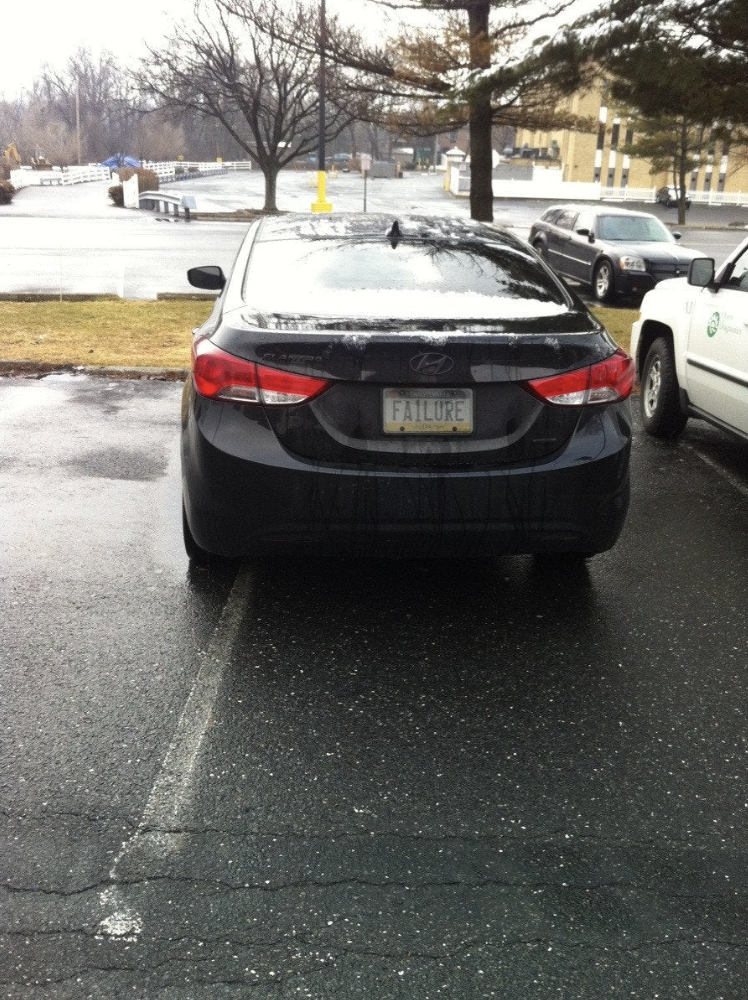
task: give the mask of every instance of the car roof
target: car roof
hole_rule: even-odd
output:
[[[556,205],[549,207],[544,214],[554,211],[589,211],[597,215],[611,215],[645,217],[656,217],[650,213],[620,208],[613,206],[604,206],[572,203]]]
[[[527,247],[514,234],[494,225],[462,218],[424,215],[373,213],[337,213],[333,215],[289,214],[263,217],[255,242],[295,239],[328,239],[332,240],[394,238],[431,242],[472,242],[479,241],[505,245],[514,249]]]

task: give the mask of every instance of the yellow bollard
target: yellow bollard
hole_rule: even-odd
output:
[[[326,201],[326,175],[325,171],[317,171],[317,201],[312,204],[311,209],[312,213],[327,213],[332,212],[333,208],[332,204]]]

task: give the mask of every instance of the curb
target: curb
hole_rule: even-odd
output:
[[[107,293],[61,293],[7,292],[0,292],[0,302],[17,302],[32,303],[55,302],[96,302],[101,301],[124,302],[148,302],[182,300],[189,301],[215,301],[219,293],[214,294],[182,292],[158,292],[155,299],[129,299]]]
[[[33,362],[21,360],[0,360],[0,377],[16,377],[38,379],[51,375],[69,374],[117,380],[166,381],[185,381],[189,373],[189,369],[161,368],[152,367],[144,368],[127,368],[107,366],[95,366]]]

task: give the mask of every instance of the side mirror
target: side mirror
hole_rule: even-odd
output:
[[[187,277],[190,284],[194,287],[201,289],[213,291],[222,291],[226,283],[226,278],[220,266],[207,265],[192,268],[187,271]]]
[[[682,236],[683,235],[679,232],[673,232],[672,234],[673,238],[677,241],[681,240]]]
[[[576,233],[581,236],[590,237],[591,233],[589,229],[585,227],[583,227],[576,230]]]
[[[715,261],[711,258],[696,258],[690,262],[688,277],[688,283],[693,286],[698,287],[708,287],[713,285],[715,273]]]

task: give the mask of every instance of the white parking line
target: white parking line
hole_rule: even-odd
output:
[[[202,655],[202,663],[178,723],[176,731],[152,789],[141,819],[139,830],[150,827],[169,828],[177,824],[180,810],[190,788],[197,755],[210,719],[221,682],[246,609],[251,579],[250,571],[242,567],[238,573],[207,650]]]
[[[748,486],[728,470],[727,470],[718,463],[691,444],[684,443],[686,447],[697,457],[729,483],[739,492],[748,497]]]
[[[99,923],[100,936],[131,941],[137,939],[143,928],[142,918],[124,903],[117,886],[119,869],[124,858],[134,852],[144,834],[153,829],[167,831],[177,827],[181,810],[189,796],[197,757],[212,714],[224,674],[230,662],[232,650],[244,617],[250,592],[251,574],[247,568],[240,568],[207,649],[200,654],[202,662],[176,728],[175,733],[150,793],[136,831],[123,845],[113,863],[108,877],[112,885],[100,894],[100,903],[107,913]]]

